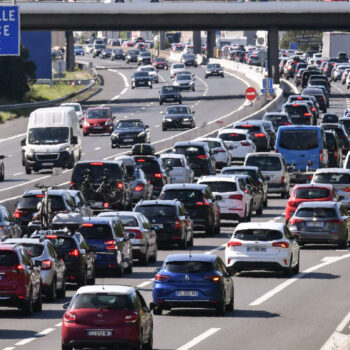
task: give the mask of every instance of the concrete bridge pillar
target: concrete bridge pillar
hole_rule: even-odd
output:
[[[201,32],[199,31],[193,31],[193,48],[194,54],[200,54],[201,52]]]
[[[279,84],[279,51],[278,53],[279,47],[279,42],[278,29],[276,28],[271,28],[268,32],[268,77],[273,79],[274,84]]]
[[[216,40],[215,31],[213,30],[208,30],[207,33],[207,56],[208,58],[212,58],[215,57],[215,51],[214,53],[215,43],[215,38]]]

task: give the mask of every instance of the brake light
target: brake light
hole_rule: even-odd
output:
[[[103,243],[106,245],[112,245],[116,243],[114,240],[110,240]]]
[[[46,235],[46,238],[49,239],[57,239],[58,236],[56,235]]]
[[[49,260],[46,260],[42,261],[41,265],[41,269],[43,270],[47,270],[51,269],[52,265],[52,262]]]
[[[44,195],[43,194],[39,194],[35,196],[38,198],[44,198]]]
[[[117,246],[115,245],[110,245],[105,248],[108,250],[117,250]]]
[[[242,242],[234,241],[230,241],[227,243],[227,247],[234,247],[243,245],[240,243]]]
[[[136,160],[138,161],[136,162],[146,162],[146,160],[141,158]]]
[[[338,219],[333,219],[329,220],[326,220],[326,224],[327,223],[342,224],[342,220]]]
[[[289,220],[289,224],[294,224],[303,222],[303,220],[292,218]]]
[[[297,100],[302,100],[304,98],[302,97],[297,97]],[[296,104],[295,106],[297,106]],[[293,106],[294,106],[294,105],[293,104]]]
[[[182,227],[182,222],[180,220],[176,220],[175,223],[174,227],[176,228],[174,229],[181,229]]]
[[[91,223],[84,223],[83,222],[82,227],[93,227],[93,224]]]
[[[70,187],[74,185],[74,182],[72,181],[70,181],[70,185],[69,183]]]
[[[311,116],[311,113],[304,113],[304,116]]]
[[[294,107],[298,107],[300,105],[296,104],[291,105]]]
[[[235,137],[240,136],[237,134],[230,134],[230,136]]]
[[[315,112],[316,110],[316,108],[314,107],[312,107],[312,111]]]
[[[17,218],[23,217],[27,215],[27,212],[25,211],[21,211],[17,209],[16,210],[14,214],[14,218],[19,219]]]
[[[24,267],[20,264],[16,266],[16,270],[19,271],[25,270],[24,269]]]
[[[211,281],[216,282],[214,283],[220,282],[221,278],[220,276],[216,275],[212,275],[208,276],[205,276],[204,278]]]
[[[117,186],[119,190],[120,189],[123,189],[123,182],[118,182]]]
[[[230,194],[229,199],[240,200],[240,202],[243,198],[243,195],[241,194],[237,194],[235,195],[231,195]]]
[[[101,166],[104,164],[101,162],[91,162],[90,165],[97,166]]]
[[[209,202],[205,200],[204,202],[196,202],[196,205],[204,206],[205,205],[209,205]]]
[[[350,188],[347,188],[343,189],[343,191],[348,192],[350,192]]]
[[[68,311],[66,312],[65,312],[64,316],[64,320],[67,322],[75,322],[76,320],[76,314],[72,312]]]
[[[131,229],[127,228],[126,230],[129,232],[131,232],[135,234],[135,239],[143,239],[144,237],[141,231],[136,229]]]
[[[273,241],[272,246],[277,247],[283,248],[287,248],[289,247],[289,243],[287,242],[274,242]]]
[[[106,202],[103,204],[104,208],[109,208],[109,203]]]
[[[285,176],[282,176],[281,179],[281,183],[285,183]]]
[[[265,134],[261,133],[257,133],[253,135],[256,137],[265,137]]]
[[[247,128],[251,128],[254,126],[250,125],[243,125],[240,127]]]
[[[128,324],[136,323],[138,319],[138,313],[134,312],[133,313],[125,315],[124,320],[125,323]]]
[[[250,146],[250,143],[246,141],[242,141],[241,144],[243,146]]]
[[[334,158],[338,158],[338,152],[336,151],[334,151]]]
[[[139,184],[133,189],[137,192],[139,192],[143,190],[144,189],[144,185],[143,184]]]
[[[72,256],[78,257],[80,254],[79,250],[77,249],[72,250],[74,251],[69,252],[69,255]]]
[[[208,159],[208,156],[206,155],[199,155],[195,158],[204,159]]]
[[[160,173],[155,173],[154,176],[156,178],[162,178],[162,174]]]
[[[320,161],[323,161],[324,157],[323,154],[323,150],[320,150],[320,156],[319,157]]]
[[[170,276],[167,275],[157,274],[155,276],[155,281],[162,282],[164,282],[170,279]]]

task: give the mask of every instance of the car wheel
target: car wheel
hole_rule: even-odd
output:
[[[182,100],[179,100],[179,104],[182,104]]]
[[[263,203],[263,207],[266,208],[267,208],[268,204],[268,198],[266,195],[266,198]]]
[[[73,169],[75,163],[74,156],[73,154],[71,157],[71,160],[68,165],[68,169]]]
[[[300,267],[300,256],[298,256],[298,262],[296,266],[294,267],[293,268],[293,274],[295,275],[299,273]]]
[[[56,281],[54,276],[53,279],[47,295],[47,300],[50,302],[55,302],[56,298]]]
[[[156,244],[155,247],[154,252],[150,260],[153,262],[156,262],[157,261],[158,249]]]
[[[67,344],[67,345],[62,343],[61,348],[61,350],[73,350],[73,346]]]
[[[66,296],[66,287],[65,276],[63,276],[62,288],[57,291],[57,297],[60,298],[65,298]]]
[[[293,257],[291,257],[289,267],[288,267],[283,270],[283,274],[288,277],[291,277],[293,275],[292,262]]]
[[[195,87],[192,87],[192,91],[195,91]]]
[[[85,132],[83,132],[83,136],[89,136],[89,133]]]
[[[152,350],[153,348],[153,329],[151,329],[150,332],[150,334],[148,342],[143,345],[143,350]]]
[[[163,309],[159,306],[157,306],[157,307],[153,309],[153,314],[156,315],[162,315]]]
[[[116,272],[118,277],[122,277],[124,274],[124,269],[123,262],[122,262],[121,265],[116,268]],[[122,261],[125,260],[123,259],[122,259]]]
[[[205,75],[205,79],[209,78],[207,77],[209,76]]]
[[[94,270],[91,278],[87,279],[87,284],[90,285],[95,285],[96,277],[95,270]]]
[[[162,131],[167,131],[167,128],[164,126],[162,126]]]
[[[225,314],[225,310],[226,312],[225,307],[226,309],[225,304],[224,300],[225,300],[224,296],[222,297],[223,301],[219,303],[218,304],[215,310],[217,315],[222,316],[226,315]]]
[[[40,284],[40,288],[37,300],[33,303],[33,310],[36,312],[41,312],[42,310],[42,287]]]
[[[187,248],[187,241],[186,234],[183,240],[182,240],[180,244],[180,248],[182,248],[184,250],[188,249]]]
[[[215,234],[220,234],[221,224],[221,222],[220,217],[218,221],[218,222],[215,228]]]
[[[348,243],[345,239],[345,241],[342,241],[338,243],[338,248],[341,249],[347,249],[348,245]]]
[[[29,175],[32,173],[32,169],[28,167],[25,167],[25,172],[28,176]]]
[[[79,282],[77,283],[79,288],[80,287],[87,285],[87,273],[86,268],[83,272],[81,277],[80,278]]]
[[[33,312],[33,293],[31,289],[30,292],[29,299],[25,301],[24,300],[23,308],[23,312],[25,316],[32,316]]]
[[[263,215],[263,213],[264,203],[262,199],[261,201],[260,208],[256,210],[256,214],[259,215]]]
[[[128,266],[125,271],[127,272],[125,273],[131,274],[133,271],[133,262],[132,258],[130,258]]]
[[[228,305],[226,305],[226,311],[231,312],[235,311],[234,310],[234,291],[232,288],[232,295],[230,301]]]
[[[164,102],[160,100],[159,103],[159,105],[162,105],[163,103]]]
[[[191,238],[188,244],[189,247],[193,247],[194,246],[194,242],[193,231],[191,231]]]
[[[146,253],[141,256],[139,260],[139,262],[143,265],[147,266],[149,263],[149,249],[147,246],[147,250]]]

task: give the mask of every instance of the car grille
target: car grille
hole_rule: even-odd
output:
[[[59,154],[57,153],[47,153],[43,154],[36,154],[36,157],[38,161],[51,161],[58,160]]]

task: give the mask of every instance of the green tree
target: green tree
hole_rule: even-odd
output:
[[[286,49],[290,49],[290,42],[298,42],[298,49],[302,51],[313,50],[318,50],[322,43],[322,32],[312,31],[287,31],[283,36],[280,41],[280,48]]]
[[[34,62],[29,59],[29,50],[21,46],[21,52],[20,56],[6,56],[0,57],[0,96],[5,98],[11,101],[22,101],[25,95],[30,89],[29,84],[34,82],[36,78],[36,66]]]

